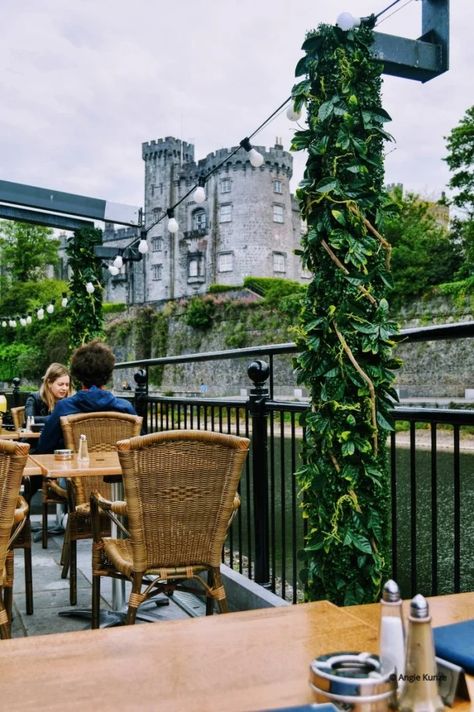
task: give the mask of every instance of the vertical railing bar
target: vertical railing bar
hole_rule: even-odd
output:
[[[284,428],[284,413],[280,410],[280,487],[281,509],[281,518],[280,516],[281,525],[281,597],[286,599],[286,491],[285,487],[286,483],[285,470],[285,451]]]
[[[251,524],[253,519],[251,487],[250,466],[251,459],[249,455],[246,462],[246,471],[247,517],[247,542],[248,550],[247,554],[248,564],[248,577],[253,580],[252,540],[252,533]],[[250,414],[248,404],[245,405],[245,422],[246,436],[251,440],[250,425]]]
[[[416,475],[416,431],[414,422],[410,422],[410,483],[411,505],[410,521],[411,523],[410,537],[411,551],[411,596],[415,595],[417,591],[417,558],[416,554],[417,550],[417,498]]]
[[[397,477],[396,454],[396,434],[394,430],[390,435],[390,441],[391,445],[390,454],[390,472],[391,494],[391,537],[392,559],[392,577],[396,582],[398,579],[398,544],[397,535],[398,531],[397,520]]]
[[[296,446],[295,423],[295,413],[291,412],[290,416],[291,428],[291,475],[292,529],[292,570],[293,588],[292,601],[294,605],[297,601],[297,497],[296,478],[295,474],[296,470]]]
[[[454,472],[453,487],[454,523],[454,593],[460,592],[461,580],[460,570],[461,538],[461,518],[460,514],[461,508],[460,466],[460,425],[454,424]]]
[[[432,548],[431,555],[431,595],[437,595],[438,591],[438,562],[437,558],[438,554],[438,512],[437,489],[438,485],[437,476],[437,427],[435,421],[430,424],[431,438],[431,528],[431,544]]]
[[[275,440],[274,425],[275,411],[271,410],[269,414],[270,418],[270,436],[269,459],[269,475],[270,513],[270,536],[271,558],[271,591],[276,592],[276,530],[276,502],[275,479]]]
[[[238,540],[239,562],[239,572],[242,573],[242,553],[243,539],[242,530],[243,526],[242,515],[242,506],[240,506],[238,512],[237,516],[238,530]],[[241,436],[240,435],[240,419],[241,415],[240,408],[236,408],[237,430],[237,435]],[[241,485],[241,481],[239,481],[239,486],[238,488],[239,494],[242,498]]]
[[[274,400],[274,362],[273,353],[269,353],[269,367],[270,371],[269,380],[269,396],[270,400]]]

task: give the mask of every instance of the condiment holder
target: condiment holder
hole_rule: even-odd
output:
[[[58,449],[54,450],[54,459],[57,460],[71,460],[72,458],[72,450],[70,449]]]

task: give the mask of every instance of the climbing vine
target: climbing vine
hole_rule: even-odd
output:
[[[396,394],[392,386],[397,362],[391,353],[396,325],[390,321],[386,292],[390,284],[390,246],[382,235],[385,200],[383,190],[383,145],[390,138],[383,126],[390,118],[380,105],[381,67],[371,56],[372,30],[367,26],[345,32],[334,26],[320,25],[303,43],[305,54],[296,67],[296,76],[305,76],[292,90],[295,111],[307,105],[307,129],[295,132],[292,149],[307,149],[309,158],[297,195],[307,230],[300,253],[304,266],[314,274],[305,298],[297,339],[302,350],[296,361],[299,382],[307,385],[311,395],[311,406],[305,418],[304,464],[297,474],[304,500],[304,514],[308,524],[301,574],[308,599],[328,598],[339,605],[375,601],[389,568],[389,484],[385,441],[391,429],[389,412]]]
[[[101,280],[102,269],[100,260],[95,256],[94,246],[102,244],[102,232],[95,228],[83,228],[76,231],[71,239],[67,242],[66,253],[71,273],[69,289],[68,317],[70,328],[70,347],[74,348],[95,338],[103,338],[103,323],[102,300],[103,286]],[[93,286],[94,290],[91,294],[86,289],[87,282]]]

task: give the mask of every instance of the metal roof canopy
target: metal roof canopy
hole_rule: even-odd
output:
[[[426,82],[448,70],[449,66],[449,0],[422,0],[422,35],[416,40],[375,32],[373,48],[375,57],[384,63],[383,73],[394,76]]]
[[[77,195],[59,191],[0,180],[0,202],[33,208],[50,213],[59,213],[105,221],[127,226],[140,226],[142,213],[140,208],[123,204],[113,203],[104,200]],[[57,226],[54,222],[47,222],[47,216],[44,212],[42,224]],[[32,211],[25,211],[25,217],[32,217]],[[58,216],[50,215],[51,221],[55,220]],[[71,227],[70,229],[77,229],[77,227]]]

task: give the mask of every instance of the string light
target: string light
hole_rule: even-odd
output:
[[[117,268],[119,270],[122,268],[123,264],[123,259],[121,255],[120,254],[116,256],[113,262],[113,266]]]
[[[95,288],[93,284],[90,281],[86,283],[85,287],[88,294],[92,294],[95,292]]]
[[[66,308],[68,303],[68,300],[67,293],[62,293],[61,306],[64,308]]]
[[[206,194],[204,188],[206,180],[201,176],[198,181],[198,186],[195,190],[193,194],[193,198],[194,202],[200,204],[204,202],[206,198]]]
[[[26,322],[28,326],[29,325],[32,323],[32,315],[29,313],[26,318]]]
[[[37,310],[37,316],[38,320],[43,320],[44,318],[44,309],[45,308],[41,307]]]
[[[248,153],[250,162],[252,166],[256,168],[260,167],[263,163],[264,159],[263,155],[253,148],[249,138],[247,137],[240,141],[240,146]]]
[[[26,326],[27,323],[25,318],[24,317],[20,317],[20,325],[22,326]]]
[[[349,12],[343,12],[338,15],[336,22],[337,26],[344,31],[349,31],[359,26],[361,21],[359,17],[355,17]]]
[[[149,251],[148,244],[146,240],[146,239],[141,238],[138,245],[138,250],[141,254],[145,254]]]
[[[8,325],[7,321],[3,320],[2,319],[1,326],[4,328],[6,328]]]
[[[174,216],[174,208],[173,210],[172,208],[167,210],[168,221],[168,225],[167,225],[169,233],[175,234],[179,231],[179,227],[178,223]]]
[[[54,301],[50,301],[52,302],[48,304],[46,308],[46,312],[49,314],[53,314],[54,312],[55,307],[54,305]]]
[[[118,275],[120,270],[116,267],[113,265],[109,265],[108,268],[109,273],[113,276],[114,276]]]
[[[302,115],[302,111],[295,111],[294,107],[293,106],[289,106],[286,112],[286,115],[289,120],[293,122],[299,121]]]

